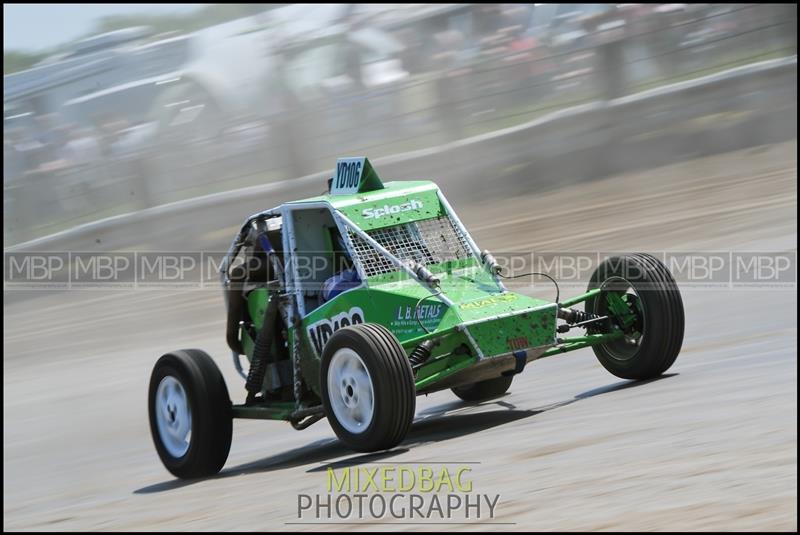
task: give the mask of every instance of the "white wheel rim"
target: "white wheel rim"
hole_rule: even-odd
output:
[[[371,377],[361,357],[354,350],[347,348],[342,348],[335,352],[330,363],[327,376],[328,396],[332,409],[337,421],[349,432],[355,434],[363,433],[369,426],[372,421],[374,412],[374,390]]]
[[[155,413],[157,425],[162,444],[169,454],[175,458],[180,458],[187,452],[191,442],[192,418],[191,411],[185,390],[179,380],[172,376],[166,376],[159,383],[156,394],[155,407]]]

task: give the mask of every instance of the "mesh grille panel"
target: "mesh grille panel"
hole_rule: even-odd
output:
[[[471,254],[466,238],[453,223],[449,216],[445,216],[367,231],[368,235],[400,260],[412,260],[423,265],[435,264],[446,261],[465,258]],[[398,270],[390,260],[348,228],[348,234],[353,244],[354,254],[361,263],[368,277]]]

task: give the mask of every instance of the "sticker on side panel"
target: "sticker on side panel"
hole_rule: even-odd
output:
[[[420,322],[428,329],[432,330],[436,329],[443,317],[446,307],[441,303],[420,304],[418,315],[415,312],[415,306],[403,305],[397,308],[394,313],[389,325],[392,331],[398,336],[413,334],[417,334],[421,331]]]
[[[475,309],[493,305],[514,300],[518,297],[512,293],[502,293],[497,295],[468,302],[460,304],[460,308],[465,309]]]
[[[423,203],[416,199],[412,199],[407,202],[394,205],[385,204],[381,207],[369,208],[362,210],[362,217],[365,219],[377,219],[389,215],[395,215],[403,212],[419,210],[423,208]]]
[[[317,355],[321,355],[325,345],[335,331],[347,326],[364,323],[364,313],[360,307],[352,307],[350,310],[339,313],[330,318],[320,320],[308,326],[307,330]]]

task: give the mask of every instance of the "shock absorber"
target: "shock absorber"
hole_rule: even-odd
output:
[[[413,370],[414,369],[420,366],[430,358],[432,351],[436,344],[433,340],[425,340],[416,347],[414,349],[409,356],[409,360]]]
[[[599,318],[599,315],[580,310],[569,308],[560,308],[558,312],[558,317],[566,321],[567,323],[572,324],[581,323],[590,320]]]
[[[573,327],[583,326],[599,322],[607,318],[607,316],[600,316],[600,315],[584,311],[570,308],[559,308],[558,313],[558,318],[563,319],[567,323],[557,326],[557,332],[562,333],[568,332]]]
[[[274,294],[271,296],[265,312],[262,326],[256,337],[252,358],[245,386],[248,393],[246,403],[249,404],[255,401],[257,395],[263,387],[264,378],[268,363],[269,354],[274,338],[274,331],[275,321],[278,309],[278,296]]]

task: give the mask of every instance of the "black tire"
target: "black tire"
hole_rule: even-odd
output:
[[[635,293],[637,300],[637,320],[642,336],[637,344],[620,340],[592,347],[602,365],[615,376],[626,379],[643,380],[659,376],[672,366],[680,351],[683,339],[685,322],[683,305],[677,283],[662,262],[647,253],[608,258],[597,267],[590,280],[588,289],[604,288],[610,291],[622,291],[628,284]],[[605,315],[608,311],[604,293],[586,301],[584,309],[588,312]]]
[[[487,400],[501,396],[507,392],[511,385],[513,380],[513,376],[503,376],[496,378],[482,381],[468,385],[456,387],[451,389],[456,396],[465,401],[474,402]]]
[[[222,374],[210,356],[201,350],[187,349],[165,354],[157,362],[151,375],[149,390],[149,414],[151,434],[158,454],[167,470],[177,477],[185,479],[209,476],[218,473],[225,463],[230,449],[232,433],[232,417],[231,402]],[[156,409],[169,407],[156,399],[160,384],[167,377],[175,378],[184,391],[190,410],[189,426],[191,430],[187,451],[179,455],[171,453],[159,428]]]
[[[354,451],[369,452],[392,448],[402,441],[410,428],[415,414],[416,392],[413,373],[408,358],[396,337],[383,326],[375,324],[358,324],[337,330],[326,344],[322,356],[320,381],[323,405],[331,427],[342,442]],[[329,391],[329,374],[333,358],[342,349],[352,350],[360,359],[366,369],[372,393],[373,406],[372,414],[357,431],[346,429],[346,420],[340,421],[333,404],[344,403],[345,391]]]

